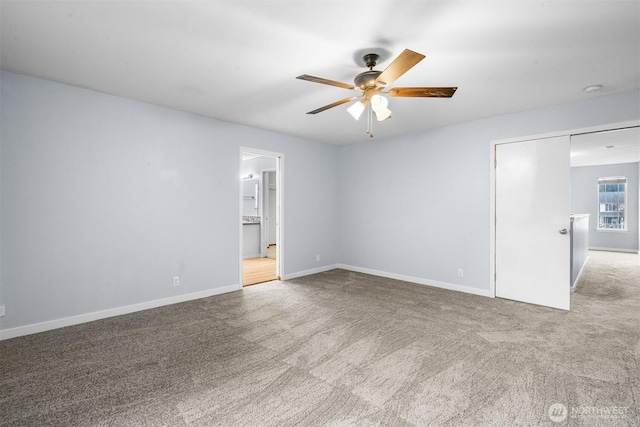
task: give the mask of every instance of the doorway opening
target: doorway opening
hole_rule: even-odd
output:
[[[624,128],[574,134],[571,138],[571,211],[582,220],[572,222],[572,233],[579,222],[586,223],[582,247],[576,250],[572,246],[572,291],[580,292],[582,275],[589,260],[595,252],[597,260],[609,256],[615,261],[615,252],[638,254],[640,239],[640,213],[638,207],[638,201],[640,197],[639,175],[640,149],[640,126],[629,126]],[[615,270],[618,263],[614,262],[606,269],[601,262],[595,261],[590,270]],[[577,228],[578,233],[571,239],[579,241],[581,229]],[[610,271],[606,273],[613,275],[616,271]],[[603,251],[609,254],[597,253]]]
[[[511,145],[518,145],[538,141],[554,139],[565,141],[565,137],[570,139],[571,162],[567,152],[562,152],[564,166],[555,169],[562,172],[563,178],[560,183],[557,179],[548,187],[556,190],[561,189],[566,195],[560,200],[551,204],[551,206],[567,205],[571,198],[570,208],[561,214],[550,214],[545,210],[544,215],[539,215],[534,219],[546,216],[549,222],[560,221],[554,227],[548,228],[549,233],[536,233],[526,241],[546,242],[564,237],[575,237],[573,232],[567,224],[570,220],[572,227],[577,214],[589,214],[593,219],[598,217],[596,210],[598,206],[596,190],[598,189],[596,176],[593,185],[588,186],[593,195],[588,195],[586,204],[584,208],[579,207],[575,202],[577,195],[573,167],[578,166],[574,163],[578,157],[587,158],[587,153],[580,152],[579,156],[576,156],[578,149],[577,139],[583,136],[588,137],[583,147],[597,150],[593,156],[600,162],[605,151],[620,146],[620,151],[631,148],[623,144],[611,144],[611,137],[623,135],[623,131],[632,129],[637,133],[640,122],[636,121],[597,126],[590,128],[555,133],[525,138],[497,141],[491,142],[490,203],[490,290],[496,297],[505,297],[525,302],[532,302],[559,308],[558,305],[540,301],[530,301],[542,298],[541,294],[549,296],[549,292],[541,292],[540,287],[527,286],[524,280],[520,277],[515,278],[512,285],[517,292],[526,294],[525,298],[520,295],[508,297],[503,295],[504,287],[496,285],[501,280],[505,281],[505,275],[500,276],[498,265],[515,265],[515,261],[522,262],[522,255],[508,263],[508,256],[517,255],[515,251],[503,251],[499,253],[499,246],[504,243],[497,234],[497,229],[505,227],[505,221],[512,219],[517,222],[513,228],[517,231],[527,230],[531,228],[529,222],[523,220],[523,216],[498,214],[500,209],[498,193],[501,186],[508,186],[516,182],[510,178],[500,182],[498,170],[500,166],[505,167],[504,158],[508,154],[501,149]],[[576,285],[581,271],[580,265],[575,268],[572,263],[563,263],[557,269],[557,273],[547,279],[553,281],[563,288],[561,296],[565,301],[568,295],[564,293],[569,291],[570,283]],[[535,165],[540,166],[539,161],[532,166],[524,161],[532,155],[520,157],[512,162],[513,169],[527,182],[540,183],[536,176],[527,169],[534,169]],[[509,214],[512,206],[519,206],[526,202],[532,202],[532,192],[526,192],[526,197],[524,201],[503,196],[503,212]],[[640,155],[630,156],[626,150],[623,154],[624,159],[632,163],[635,162],[636,174],[632,181],[637,182],[638,161],[640,160]],[[594,138],[599,136],[606,136],[609,142],[604,147],[596,147]],[[529,257],[525,257],[529,262],[534,264],[544,256],[539,250]],[[525,241],[521,238],[516,238],[516,233],[502,233],[505,240]],[[639,232],[637,227],[626,236],[636,240],[635,247],[637,249]],[[546,203],[533,203],[533,206],[542,205],[549,206],[548,199],[549,191],[538,199]],[[571,241],[567,249],[562,251],[563,258],[568,251],[572,260],[571,247],[575,248],[575,240]],[[596,235],[595,222],[591,222],[589,229],[591,235]],[[546,178],[548,168],[544,167],[542,171],[538,171],[542,178]],[[640,153],[637,136],[630,139],[635,141],[636,153]],[[537,262],[537,267],[544,266],[544,271],[548,270],[546,262]],[[640,216],[637,211],[628,213],[640,221]],[[632,192],[636,197],[640,193],[637,188]],[[517,194],[522,194],[517,188],[513,190]],[[570,276],[570,267],[576,271]],[[502,164],[499,151],[503,152]],[[565,173],[572,169],[570,177]],[[588,245],[593,250],[593,241]],[[619,163],[612,159],[609,163]],[[560,155],[556,154],[553,158],[557,159]],[[621,240],[621,233],[616,236]],[[569,146],[564,150],[569,152]],[[553,230],[561,234],[556,235]],[[517,269],[520,273],[523,269]],[[563,226],[559,227],[561,221]]]
[[[240,234],[240,275],[242,286],[248,286],[275,280],[280,280],[283,262],[282,257],[282,220],[283,212],[282,205],[283,193],[282,188],[283,154],[248,148],[240,148]]]

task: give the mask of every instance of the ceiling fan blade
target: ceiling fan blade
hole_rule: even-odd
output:
[[[457,87],[397,87],[388,90],[389,95],[393,97],[418,97],[441,98],[451,98],[457,90]]]
[[[295,78],[299,79],[319,83],[335,86],[347,89],[355,89],[355,86],[349,84],[331,80],[304,74]]]
[[[376,83],[382,83],[389,85],[392,83],[418,63],[425,58],[425,55],[406,49],[376,78]]]
[[[352,97],[351,97],[343,99],[327,105],[319,108],[315,110],[307,112],[307,114],[316,114],[318,113],[337,106],[347,103],[357,98],[356,96]]]

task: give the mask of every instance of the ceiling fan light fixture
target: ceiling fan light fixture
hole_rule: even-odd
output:
[[[391,117],[391,111],[387,108],[385,106],[385,108],[379,111],[374,111],[376,115],[376,117],[378,121],[382,121],[387,119]]]
[[[376,94],[372,96],[370,100],[372,109],[377,113],[386,110],[388,105],[388,100],[384,97],[378,94]]]
[[[347,111],[355,120],[359,120],[360,117],[365,109],[365,107],[364,103],[360,100],[358,100],[352,105],[348,108],[347,107]]]

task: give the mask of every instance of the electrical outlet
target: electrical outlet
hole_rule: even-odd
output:
[[[458,277],[462,278],[463,276],[464,278],[464,270],[460,268],[457,273]]]
[[[0,305],[0,317],[4,317],[5,315],[5,305]]]
[[[320,254],[316,255],[316,261],[319,262],[320,260],[320,255],[318,255]]]
[[[174,276],[173,279],[173,286],[175,287],[180,286],[180,277],[178,276]]]

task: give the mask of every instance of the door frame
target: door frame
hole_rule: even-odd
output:
[[[284,153],[274,152],[242,146],[240,146],[239,150],[238,173],[237,171],[238,187],[238,238],[239,246],[238,255],[239,265],[238,269],[239,273],[239,283],[242,288],[243,276],[243,224],[242,217],[243,199],[242,178],[243,154],[251,154],[259,156],[270,157],[276,159],[276,214],[276,280],[280,280],[283,275],[284,265],[284,164]]]
[[[588,127],[531,135],[514,138],[494,140],[490,142],[490,208],[489,221],[490,243],[489,263],[490,269],[490,286],[489,295],[495,298],[496,288],[496,175],[496,146],[502,144],[515,143],[538,139],[577,135],[581,134],[635,127],[640,125],[640,120],[634,120],[630,121],[618,122]]]
[[[274,167],[270,169],[265,169],[261,171],[262,183],[261,193],[263,222],[264,224],[264,220],[265,212],[270,208],[269,195],[269,190],[268,186],[273,184],[269,181],[267,186],[264,185],[265,181],[265,176],[268,176],[271,172],[275,172],[276,176],[276,198],[277,196],[277,178],[278,172]],[[271,221],[276,221],[277,225],[277,213],[274,219],[269,218],[269,222],[261,230],[260,252],[262,257],[266,256],[267,248],[268,247],[267,242],[269,235],[269,229]],[[276,245],[276,253],[277,251],[277,243]]]

